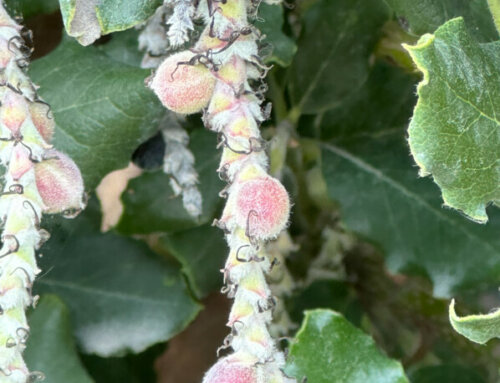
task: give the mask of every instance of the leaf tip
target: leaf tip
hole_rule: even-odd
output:
[[[471,341],[480,344],[484,344],[494,338],[500,338],[500,308],[488,314],[474,314],[461,317],[456,314],[455,307],[455,301],[452,300],[449,307],[449,320],[454,330]]]
[[[414,45],[412,45],[404,43],[402,45],[405,50],[407,50],[410,55],[413,55],[415,51],[416,52],[423,50],[432,44],[435,39],[435,35],[427,33],[420,37],[419,41]]]
[[[482,203],[478,203],[475,207],[468,208],[468,206],[457,202],[451,201],[448,194],[443,189],[442,193],[442,197],[444,202],[443,206],[460,212],[463,216],[472,221],[479,224],[486,224],[488,221],[488,216],[486,212],[486,204]],[[439,185],[441,189],[441,185],[437,184]]]

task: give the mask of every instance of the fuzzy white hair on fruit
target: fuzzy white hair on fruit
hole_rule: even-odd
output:
[[[233,336],[232,345],[233,349],[238,350],[245,350],[253,355],[261,361],[266,361],[270,359],[275,352],[274,341],[265,327],[259,326],[248,326],[240,330],[237,336]]]
[[[11,288],[14,287],[22,287],[23,281],[19,276],[13,276],[9,278],[3,278],[0,282],[0,307],[2,311],[8,310],[14,307],[21,305],[27,305],[31,303],[31,298],[26,290],[19,288]],[[1,315],[0,318],[4,318]]]

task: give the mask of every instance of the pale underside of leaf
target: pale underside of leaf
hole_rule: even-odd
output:
[[[61,0],[61,10],[63,13],[63,19],[69,35],[75,37],[82,45],[86,46],[91,44],[101,36],[101,28],[96,14],[97,6],[97,0],[71,0],[69,3],[68,0]]]
[[[472,341],[480,344],[484,344],[492,339],[500,337],[500,310],[496,310],[488,314],[468,315],[469,316],[460,317],[456,314],[455,307],[455,302],[453,299],[449,307],[449,318],[452,325],[455,330],[462,335]]]
[[[132,1],[126,0],[59,0],[64,23],[66,30],[69,35],[74,37],[83,45],[90,45],[102,35],[108,34],[112,32],[125,30],[146,21],[154,12],[157,7],[161,4],[161,0],[136,0]]]

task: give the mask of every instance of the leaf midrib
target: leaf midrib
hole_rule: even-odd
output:
[[[97,289],[92,287],[84,286],[74,283],[70,282],[53,280],[48,278],[37,280],[36,284],[44,284],[50,287],[57,287],[66,289],[70,290],[74,290],[85,293],[91,295],[102,296],[108,298],[146,303],[150,303],[159,307],[163,306],[168,305],[166,300],[162,299],[157,300],[147,297],[132,294],[128,295],[123,293],[113,291]],[[170,298],[168,301],[169,304],[176,303],[172,306],[179,307],[178,302],[173,302]]]
[[[469,238],[477,242],[489,251],[496,254],[498,250],[488,242],[485,242],[480,238],[466,230],[463,226],[445,215],[426,201],[423,198],[409,190],[402,184],[388,176],[380,170],[351,153],[332,144],[320,143],[319,145],[331,151],[337,155],[350,162],[365,172],[373,176],[382,181],[386,184],[420,205],[439,219],[456,228],[465,234]]]

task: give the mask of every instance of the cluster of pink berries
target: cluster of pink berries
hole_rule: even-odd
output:
[[[5,168],[3,190],[0,194],[0,219],[4,225],[1,237],[3,245],[0,251],[0,382],[23,383],[36,380],[41,373],[30,373],[21,357],[29,331],[24,308],[37,302],[31,295],[32,284],[39,271],[36,264],[35,252],[48,237],[48,233],[39,226],[42,213],[63,213],[70,216],[84,208],[84,185],[79,169],[69,157],[53,149],[51,142],[55,126],[49,106],[38,97],[36,90],[25,71],[31,51],[22,39],[23,29],[7,14],[0,1],[0,161]]]
[[[196,12],[205,19],[207,26],[194,47],[166,58],[157,70],[149,84],[166,108],[181,114],[203,112],[205,125],[219,135],[219,144],[223,149],[222,158],[218,171],[220,177],[229,183],[221,193],[227,202],[221,218],[215,222],[225,233],[230,249],[229,256],[223,271],[226,285],[224,290],[234,301],[227,325],[231,328],[231,332],[226,338],[221,348],[231,348],[234,352],[222,359],[207,372],[203,383],[272,383],[295,382],[283,374],[284,357],[271,336],[268,329],[276,302],[266,281],[266,276],[275,265],[264,247],[265,241],[273,239],[286,227],[289,218],[290,206],[289,196],[280,182],[268,174],[268,158],[259,128],[267,113],[261,105],[262,95],[254,91],[251,82],[260,82],[267,70],[258,57],[258,31],[248,23],[248,11],[255,11],[254,6],[250,0],[229,0],[218,2],[215,10],[213,1],[201,1]]]

